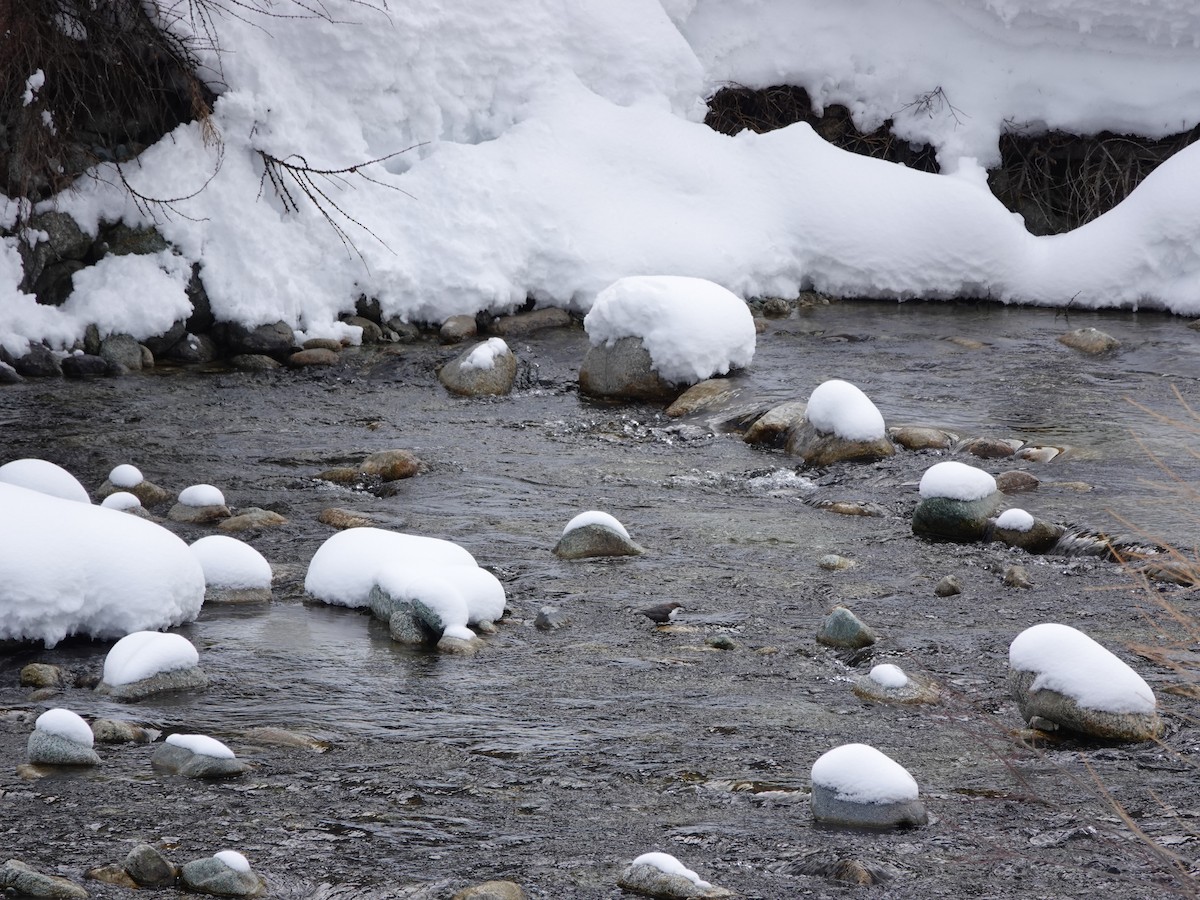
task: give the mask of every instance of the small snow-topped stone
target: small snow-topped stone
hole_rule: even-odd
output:
[[[1009,661],[1012,670],[1037,673],[1029,690],[1052,690],[1071,698],[1081,707],[1111,713],[1154,713],[1156,708],[1155,694],[1142,678],[1124,662],[1084,633],[1069,626],[1055,623],[1043,623],[1026,629],[1010,644]]]
[[[871,804],[897,803],[916,799],[919,793],[917,784],[906,769],[878,750],[866,744],[853,743],[840,746],[825,753],[813,765],[811,771],[812,781],[832,791],[838,800]]]
[[[118,491],[109,495],[102,501],[100,505],[105,508],[121,511],[138,508],[142,506],[141,500],[135,495],[126,491]]]
[[[712,887],[711,883],[702,880],[696,872],[688,868],[672,855],[662,852],[649,852],[638,857],[633,861],[632,866],[649,865],[669,875],[677,875],[687,879],[698,887],[706,889]]]
[[[135,487],[144,480],[142,473],[134,466],[130,464],[122,464],[117,466],[110,472],[108,479],[113,486],[124,489]]]
[[[0,466],[0,481],[59,498],[90,504],[91,500],[86,490],[78,480],[67,470],[46,460],[27,458],[12,461]]]
[[[236,757],[233,751],[220,741],[209,736],[197,734],[181,734],[177,733],[169,735],[166,739],[166,743],[182,748],[196,754],[217,759],[232,759]]]
[[[1034,516],[1022,509],[1015,508],[1004,511],[996,520],[996,527],[1021,532],[1027,532],[1033,529],[1035,522]]]
[[[270,588],[272,579],[272,569],[266,559],[254,548],[242,541],[225,535],[209,535],[194,542],[190,547],[203,569],[207,585],[234,588]]]
[[[884,419],[872,401],[855,385],[839,379],[833,379],[823,383],[813,390],[806,407],[806,417],[819,431],[852,441],[870,441],[882,438],[886,435]]]
[[[60,736],[75,743],[90,747],[94,744],[94,735],[88,723],[81,717],[72,711],[62,708],[53,708],[41,714],[36,721],[35,728],[39,731]]]
[[[973,501],[985,498],[997,491],[995,478],[984,471],[956,461],[944,461],[931,466],[923,475],[920,483],[919,492],[922,498],[944,498],[963,501]]]
[[[185,488],[179,495],[178,500],[181,505],[193,507],[220,506],[225,505],[225,499],[222,492],[214,486],[209,484],[197,484]]]
[[[593,510],[578,514],[567,523],[563,530],[564,535],[573,530],[589,525],[598,525],[609,528],[627,539],[631,539],[626,529],[616,518],[609,514],[601,511]]]
[[[492,337],[474,347],[461,363],[461,367],[465,369],[489,369],[493,368],[498,357],[510,351],[508,346],[502,338]]]
[[[880,664],[873,667],[869,674],[870,679],[885,688],[901,688],[909,683],[908,677],[901,668],[893,664]]]
[[[198,665],[199,657],[196,648],[185,638],[180,635],[147,631],[139,631],[128,635],[116,642],[105,659],[102,681],[113,686],[129,684],[149,678],[160,673],[189,668]]]
[[[237,851],[231,850],[223,850],[214,854],[214,858],[218,859],[234,871],[246,873],[251,872],[251,867],[249,862],[244,855]]]

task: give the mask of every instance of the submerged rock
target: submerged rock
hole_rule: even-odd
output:
[[[893,443],[910,451],[935,450],[949,450],[957,441],[957,436],[941,429],[930,427],[909,425],[892,427],[888,429],[888,433]]]
[[[451,900],[526,900],[527,895],[518,883],[510,881],[491,881],[466,888],[454,894]]]
[[[666,416],[676,418],[701,412],[719,409],[727,405],[741,393],[727,378],[713,378],[698,383],[685,390],[665,411]]]
[[[910,704],[936,703],[939,699],[938,691],[925,679],[906,674],[895,664],[882,664],[874,667],[871,672],[858,678],[853,687],[853,693],[863,699],[887,703]]]
[[[400,449],[393,449],[373,452],[359,465],[358,472],[363,474],[377,477],[386,482],[410,478],[419,472],[421,465],[420,459],[408,450]]]
[[[111,744],[134,743],[150,743],[159,732],[153,733],[142,727],[126,721],[107,719],[97,719],[91,725],[96,742]]]
[[[1090,327],[1075,330],[1059,336],[1058,341],[1068,347],[1090,355],[1097,355],[1113,351],[1120,346],[1120,342],[1112,336],[1098,329]]]
[[[785,447],[789,454],[803,458],[805,465],[813,467],[824,467],[840,462],[873,462],[895,454],[894,444],[885,436],[864,440],[846,439],[834,433],[825,433],[808,420],[789,431]]]
[[[745,432],[742,440],[752,445],[778,448],[785,446],[790,431],[803,425],[807,405],[806,401],[792,400],[775,406],[756,419]]]
[[[283,516],[276,512],[255,507],[251,507],[243,510],[237,515],[220,522],[217,527],[224,532],[238,532],[269,527],[275,527],[287,524],[288,520]]]

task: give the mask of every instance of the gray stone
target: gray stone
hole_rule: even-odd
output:
[[[99,765],[101,760],[91,746],[75,742],[58,734],[35,730],[30,734],[27,746],[28,762],[35,765],[74,766],[90,766]]]
[[[684,898],[713,898],[733,896],[730,891],[713,885],[702,887],[682,875],[669,874],[650,864],[641,863],[628,866],[618,878],[618,885],[625,890],[664,900],[684,900]]]
[[[438,377],[444,387],[454,393],[465,396],[498,396],[510,393],[514,385],[517,371],[517,359],[509,348],[496,355],[490,368],[469,367],[465,365],[467,359],[480,345],[474,345],[439,369]]]
[[[1030,473],[1018,470],[1014,470],[1001,473],[996,476],[997,488],[1003,493],[1011,495],[1012,494],[1028,492],[1037,489],[1040,483],[1039,479]]]
[[[169,743],[163,743],[152,753],[151,764],[155,770],[185,777],[199,779],[214,779],[236,777],[248,770],[248,764],[236,758],[219,758],[195,753],[184,747]]]
[[[217,527],[221,532],[239,532],[270,527],[275,527],[287,524],[288,520],[283,516],[276,512],[255,507],[243,509],[238,515],[222,520]]]
[[[401,449],[379,451],[371,454],[359,465],[358,472],[377,477],[386,482],[405,479],[413,476],[419,472],[421,465],[419,458],[409,451]]]
[[[63,671],[59,666],[41,663],[29,663],[20,670],[19,681],[22,686],[39,688],[48,687],[56,687],[63,683]]]
[[[421,335],[421,330],[417,325],[405,321],[398,317],[391,317],[385,324],[389,329],[395,333],[396,340],[401,343],[413,343],[420,339]]]
[[[12,366],[5,362],[0,361],[0,384],[14,384],[23,382],[25,380],[18,371]]]
[[[713,378],[695,384],[682,393],[665,411],[666,416],[673,418],[721,409],[731,403],[741,392],[729,379]]]
[[[405,604],[403,608],[398,608],[389,616],[382,619],[388,623],[390,635],[394,641],[410,646],[419,646],[433,643],[437,636],[415,613],[410,604]]]
[[[510,881],[491,881],[466,888],[454,894],[451,900],[526,900],[527,895],[519,884]]]
[[[231,366],[241,371],[252,372],[270,371],[281,368],[282,364],[272,357],[264,354],[238,354],[231,357],[229,361]]]
[[[737,649],[737,644],[730,635],[722,633],[708,637],[705,641],[705,645],[711,648],[721,650],[733,650]]]
[[[169,359],[188,364],[198,364],[211,362],[219,356],[219,350],[214,340],[207,334],[197,334],[187,333],[163,354]]]
[[[624,337],[615,342],[591,346],[585,356],[579,372],[579,387],[584,394],[603,398],[662,401],[673,400],[681,391],[683,386],[669,383],[660,377],[654,368],[652,358],[639,337]]]
[[[534,621],[534,626],[540,630],[555,630],[569,625],[570,621],[561,608],[547,605],[541,608]]]
[[[1011,565],[1005,568],[1003,575],[1003,582],[1005,586],[1025,589],[1032,588],[1033,584],[1026,569],[1022,566],[1018,565]]]
[[[908,680],[905,685],[898,687],[885,686],[871,678],[868,673],[857,678],[852,688],[853,693],[862,699],[878,702],[906,705],[931,704],[939,702],[940,696],[936,688],[926,680],[917,676],[907,675]]]
[[[265,884],[255,872],[237,872],[215,856],[186,862],[180,870],[180,881],[185,888],[192,891],[218,896],[245,897],[258,896],[265,888]]]
[[[153,739],[153,735],[143,727],[125,721],[109,719],[97,719],[91,725],[96,742],[110,744],[137,743],[150,743]]]
[[[893,455],[896,449],[886,435],[877,439],[864,441],[848,440],[831,433],[823,433],[806,419],[802,423],[789,431],[785,447],[788,453],[802,458],[807,466],[822,467],[841,462],[873,462]]]
[[[1022,549],[1033,554],[1044,554],[1050,552],[1065,533],[1065,529],[1061,526],[1046,522],[1036,518],[1032,527],[1028,530],[994,527],[991,534],[993,540]]]
[[[572,529],[563,535],[553,549],[553,553],[560,558],[570,560],[587,558],[642,555],[646,550],[620,533],[604,525],[594,523]]]
[[[888,429],[888,434],[894,443],[910,451],[935,450],[947,450],[957,442],[957,436],[952,433],[936,428],[920,426],[896,426]]]
[[[242,738],[247,741],[258,744],[307,750],[318,753],[325,753],[331,748],[329,743],[306,734],[272,726],[263,726],[248,729],[242,733]]]
[[[443,634],[437,641],[437,649],[444,653],[471,656],[477,653],[483,647],[483,642],[477,638],[466,639]]]
[[[137,889],[139,885],[120,864],[107,864],[90,869],[85,872],[85,878],[128,889]]]
[[[474,316],[466,315],[457,315],[450,317],[444,321],[439,331],[439,337],[442,343],[450,344],[459,343],[469,338],[475,337],[477,333],[477,324]]]
[[[123,366],[132,371],[137,371],[143,368],[142,348],[139,342],[128,334],[114,334],[104,338],[101,342],[99,355],[108,363],[115,366]]]
[[[1012,457],[1020,446],[1021,442],[1015,440],[979,437],[967,441],[962,448],[965,452],[982,459],[995,459]]]
[[[937,596],[942,597],[954,596],[962,593],[963,588],[958,578],[953,575],[947,575],[941,579],[935,587],[934,591]]]
[[[0,868],[0,888],[10,890],[18,896],[45,898],[49,900],[81,900],[88,897],[86,890],[65,878],[43,874],[34,870],[24,863],[15,859],[8,859]]]
[[[149,255],[165,250],[169,245],[163,236],[154,228],[134,228],[122,223],[117,223],[104,229],[100,248],[105,255]]]
[[[301,349],[288,357],[287,363],[290,367],[297,368],[324,366],[332,366],[338,364],[341,358],[340,353],[326,348]]]
[[[788,434],[804,422],[807,406],[806,401],[793,400],[775,406],[758,418],[746,431],[743,440],[747,443],[754,445],[781,448],[787,443]]]
[[[905,801],[878,803],[864,803],[841,799],[833,789],[815,782],[812,787],[811,808],[814,819],[825,824],[854,827],[887,828],[925,825],[928,821],[928,814],[919,798]]]
[[[569,327],[572,321],[570,314],[562,309],[554,307],[545,308],[496,318],[488,326],[488,333],[503,337],[521,337],[546,328]]]
[[[156,694],[169,692],[204,689],[208,683],[207,675],[197,666],[167,672],[163,672],[142,680],[116,686],[101,682],[95,688],[97,693],[122,701],[139,700]]]
[[[164,886],[173,883],[178,874],[178,869],[161,851],[149,844],[141,843],[130,850],[123,863],[123,867],[138,885],[149,886]]]
[[[251,328],[235,323],[223,323],[214,328],[214,335],[230,354],[262,355],[284,357],[290,354],[296,343],[294,331],[290,326],[280,321]]]
[[[270,586],[253,588],[212,585],[207,585],[204,602],[208,604],[221,605],[238,605],[258,603],[269,603],[272,599],[272,590]]]
[[[370,527],[376,524],[372,518],[352,511],[340,508],[327,508],[322,510],[318,516],[318,522],[339,529],[344,529],[358,527]]]
[[[183,340],[186,334],[186,320],[177,320],[168,330],[161,334],[145,338],[142,345],[151,352],[155,358],[165,357],[172,348]]]
[[[229,508],[225,505],[192,506],[179,503],[172,506],[167,515],[170,520],[185,524],[212,524],[232,516]]]
[[[360,295],[355,302],[355,315],[378,324],[382,324],[382,309],[378,298]]]
[[[864,623],[848,609],[838,605],[825,618],[816,636],[817,641],[831,647],[854,649],[865,647],[875,643],[877,638],[872,629]]]
[[[62,374],[66,377],[75,379],[104,376],[110,373],[110,363],[100,356],[83,353],[74,353],[63,358],[61,362]]]
[[[23,290],[38,293],[37,287],[46,269],[63,260],[75,261],[77,267],[81,267],[80,262],[90,251],[93,239],[83,231],[72,216],[64,212],[53,210],[31,216],[28,225],[31,231],[46,231],[47,239],[31,246],[25,241],[18,242],[18,250],[22,258],[24,274],[21,284]]]
[[[990,518],[999,503],[999,491],[984,498],[968,501],[937,497],[922,499],[914,512],[912,523],[912,533],[925,537],[965,543],[982,540],[991,527]]]
[[[1120,346],[1119,341],[1112,336],[1095,328],[1088,327],[1075,330],[1060,336],[1058,341],[1068,347],[1090,355],[1098,355],[1113,351]]]
[[[831,571],[836,571],[848,569],[855,565],[854,561],[837,554],[826,554],[818,559],[817,564],[820,568]]]
[[[306,350],[317,349],[323,349],[332,351],[338,353],[342,350],[342,345],[340,341],[330,338],[310,338],[304,341],[302,349]]]
[[[13,360],[12,365],[20,375],[33,378],[48,377],[62,377],[61,357],[43,344],[34,343],[30,345],[28,352],[24,355]]]
[[[1069,731],[1102,739],[1127,742],[1140,742],[1160,738],[1165,726],[1157,713],[1114,713],[1085,708],[1072,698],[1051,689],[1032,690],[1032,686],[1039,673],[1010,669],[1008,679],[1009,694],[1016,700],[1022,716],[1027,722],[1040,718]]]
[[[343,320],[347,325],[359,327],[362,331],[361,340],[362,345],[369,345],[381,343],[384,337],[383,330],[377,320],[373,321],[371,318],[357,315],[347,317]]]

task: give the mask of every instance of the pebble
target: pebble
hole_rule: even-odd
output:
[[[826,570],[835,571],[848,569],[856,565],[854,561],[843,556],[835,554],[825,554],[818,559],[817,564],[819,567]]]
[[[499,317],[489,322],[487,333],[506,338],[521,337],[542,329],[566,327],[571,325],[571,316],[567,311],[557,307],[546,307],[546,308]]]
[[[848,609],[842,606],[837,606],[826,617],[816,635],[817,641],[828,646],[840,648],[856,649],[872,645],[877,641],[877,637],[871,628],[864,623]]]
[[[123,866],[116,864],[108,864],[90,869],[85,874],[85,878],[128,889],[136,889],[140,887],[137,881],[133,879]]]
[[[270,356],[259,354],[237,354],[230,358],[229,363],[232,367],[240,371],[251,372],[262,372],[281,368],[282,364]]]
[[[534,626],[540,630],[555,630],[566,626],[571,622],[566,614],[558,607],[547,605],[540,609],[534,621]]]
[[[1009,439],[1002,439],[979,437],[967,441],[961,448],[966,452],[982,459],[995,459],[1012,457],[1021,445],[1020,441]]]
[[[490,366],[483,368],[467,365],[468,360],[483,344],[469,347],[441,368],[438,373],[439,380],[446,389],[458,395],[471,397],[508,395],[512,390],[515,383],[518,365],[518,359],[499,337],[488,340],[504,347],[494,355]]]
[[[257,744],[309,750],[318,753],[327,752],[330,748],[330,743],[315,738],[307,734],[270,726],[263,726],[248,729],[242,733],[243,740]]]
[[[1003,582],[1005,586],[1025,589],[1033,587],[1033,583],[1030,579],[1027,571],[1023,566],[1014,564],[1007,567],[1004,572],[1003,577]]]
[[[1058,457],[1062,452],[1061,448],[1040,446],[1026,446],[1017,451],[1016,456],[1018,458],[1032,462],[1043,463],[1049,462]]]
[[[370,517],[344,509],[331,507],[322,510],[318,517],[318,522],[339,529],[345,529],[357,527],[372,527],[375,523]]]
[[[957,595],[962,593],[963,588],[958,578],[953,575],[947,575],[942,578],[935,587],[934,591],[937,596],[946,597]]]
[[[712,648],[720,650],[733,650],[737,649],[737,644],[729,634],[716,634],[705,639],[705,645]]]
[[[137,884],[145,886],[167,885],[173,882],[178,875],[178,867],[156,848],[149,844],[141,843],[131,849],[124,860],[123,868]]]

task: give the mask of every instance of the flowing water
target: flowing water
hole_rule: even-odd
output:
[[[1156,897],[1183,884],[1096,794],[1089,765],[1144,831],[1191,860],[1196,701],[1170,692],[1179,677],[1123,650],[1132,642],[1157,644],[1158,598],[1191,603],[1187,589],[1145,589],[1100,557],[1032,557],[995,545],[934,545],[912,537],[909,521],[922,471],[940,458],[960,458],[994,472],[1023,467],[1043,480],[1037,491],[1009,499],[1045,519],[1184,548],[1200,547],[1200,525],[1185,490],[1200,477],[1193,437],[1184,405],[1200,395],[1200,336],[1179,319],[1155,314],[1060,313],[995,305],[861,303],[806,306],[761,334],[753,369],[735,379],[744,408],[804,397],[821,381],[838,376],[862,386],[891,424],[916,423],[1064,448],[1049,464],[905,452],[878,464],[805,471],[782,452],[750,448],[726,428],[731,411],[670,420],[658,406],[597,404],[578,397],[573,380],[587,343],[581,329],[552,330],[509,342],[529,368],[522,388],[506,399],[468,400],[446,394],[434,371],[457,351],[428,344],[348,352],[339,368],[255,374],[174,370],[85,382],[32,381],[0,390],[0,460],[34,455],[61,463],[92,487],[125,461],[170,490],[205,481],[220,486],[232,506],[276,509],[289,524],[244,535],[277,570],[272,604],[208,608],[181,632],[199,647],[209,690],[120,705],[78,686],[36,703],[17,680],[25,662],[54,662],[81,676],[97,674],[110,643],[83,641],[9,651],[0,665],[0,848],[38,867],[77,877],[90,866],[119,861],[136,841],[159,842],[179,862],[228,848],[243,850],[277,896],[311,896],[327,883],[382,896],[446,897],[467,883],[511,877],[533,897],[616,897],[619,870],[641,852],[661,848],[742,897],[838,896],[845,890],[814,871],[847,856],[889,874],[887,897],[1025,896]],[[307,602],[302,585],[306,563],[331,530],[315,520],[326,506],[354,509],[384,527],[457,540],[505,583],[511,610],[477,656],[463,659],[399,647],[366,613]],[[1076,625],[1133,661],[1159,693],[1169,727],[1166,746],[1025,748],[1011,735],[1022,723],[1004,688],[1008,642],[1023,628],[1048,619]],[[231,783],[195,783],[154,773],[146,746],[101,747],[102,768],[26,782],[15,774],[34,715],[51,706],[221,738],[255,768]],[[879,834],[816,828],[808,812],[808,769],[821,752],[851,740],[872,743],[906,766],[918,780],[934,823],[916,831]],[[649,552],[639,559],[563,562],[549,553],[566,521],[592,507],[614,513]],[[885,660],[936,680],[946,698],[938,706],[898,707],[862,702],[849,691],[854,678]],[[412,449],[425,463],[420,475],[376,492],[334,486],[313,476],[377,449]],[[819,647],[812,636],[823,614],[838,602],[850,606],[882,635],[873,651],[852,655]],[[1060,333],[1096,326],[1122,341],[1116,353],[1092,358],[1056,343]],[[308,734],[328,752],[271,745],[249,730],[265,724]],[[671,599],[686,607],[677,624],[659,630],[638,610]],[[878,516],[841,516],[818,507],[826,499],[871,504]],[[560,607],[569,624],[551,632],[533,627],[545,605]],[[1001,573],[1014,562],[1028,569],[1033,589],[1004,587]],[[962,595],[939,598],[932,588],[947,573],[963,581]],[[828,552],[854,559],[854,567],[831,573],[816,564]],[[122,890],[89,881],[93,896],[116,897]],[[189,542],[210,530],[169,524]],[[709,646],[717,634],[733,638],[734,650]]]

